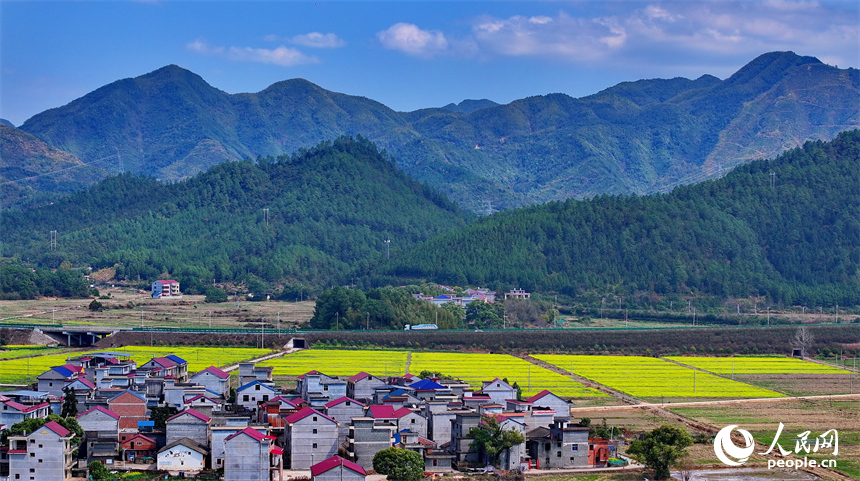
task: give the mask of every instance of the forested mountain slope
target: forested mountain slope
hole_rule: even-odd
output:
[[[3,256],[16,256],[52,268],[64,261],[99,268],[118,264],[118,276],[131,280],[152,279],[164,274],[178,279],[188,290],[205,283],[256,279],[305,283],[323,286],[349,281],[354,275],[362,275],[385,260],[387,238],[392,256],[400,255],[409,246],[464,224],[471,217],[441,194],[407,177],[389,158],[366,139],[345,137],[287,156],[250,161],[222,163],[190,179],[175,183],[164,183],[129,173],[106,179],[90,189],[40,209],[5,211],[0,219],[4,227]],[[48,233],[55,229],[58,234],[57,250],[49,250]]]
[[[859,293],[860,241],[860,130],[842,133],[833,142],[811,141],[772,160],[760,160],[740,167],[721,179],[675,189],[672,193],[643,196],[601,196],[585,201],[570,200],[499,213],[433,239],[394,261],[388,272],[399,279],[422,278],[459,285],[519,286],[528,290],[555,291],[573,295],[587,293],[637,295],[676,293],[710,295],[719,297],[764,295],[785,304],[826,305],[856,305]]]
[[[366,98],[331,92],[302,79],[279,82],[260,92],[231,95],[212,87],[196,74],[172,65],[139,77],[116,81],[64,106],[39,113],[20,127],[55,147],[70,152],[85,162],[120,153],[126,169],[166,179],[180,179],[224,161],[290,152],[342,135],[363,135],[395,156],[399,166],[412,176],[439,188],[467,209],[478,210],[489,200],[495,208],[507,208],[555,200],[590,197],[601,193],[638,194],[670,190],[673,186],[719,176],[734,166],[758,158],[773,156],[806,140],[831,139],[840,131],[860,127],[860,70],[838,68],[789,52],[774,52],[759,56],[725,81],[707,74],[697,79],[654,79],[623,83],[593,95],[577,99],[561,93],[529,97],[500,106],[484,100],[403,113]]]

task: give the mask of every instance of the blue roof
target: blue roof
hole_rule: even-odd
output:
[[[165,357],[177,363],[178,364],[187,364],[187,361],[175,355],[172,354]]]
[[[447,389],[446,387],[441,385],[430,379],[423,379],[408,385],[417,390],[438,390]]]
[[[441,295],[434,298],[432,299],[437,300],[451,300],[451,296],[447,295]]]
[[[66,377],[71,377],[73,374],[73,372],[63,366],[55,366],[50,368],[53,370],[57,372]]]
[[[272,390],[273,391],[277,391],[275,390],[277,389],[270,385],[263,383],[259,380],[255,380],[237,388],[237,392],[240,391],[244,390],[256,384],[259,384],[268,388]]]

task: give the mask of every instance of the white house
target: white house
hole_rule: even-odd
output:
[[[181,297],[180,286],[178,281],[172,280],[157,280],[152,283],[152,298],[162,298]]]
[[[190,439],[183,438],[168,444],[158,451],[157,456],[157,470],[168,471],[171,476],[177,476],[190,477],[197,474],[205,468],[205,459],[208,451],[205,447]]]

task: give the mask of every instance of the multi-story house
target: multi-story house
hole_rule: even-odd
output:
[[[365,415],[366,405],[348,397],[342,397],[324,404],[326,414],[336,420],[339,424],[339,437],[338,444],[342,444],[345,442],[349,432],[349,423],[353,417],[361,417]]]
[[[290,469],[296,470],[307,469],[320,460],[324,460],[336,454],[338,449],[338,422],[332,418],[310,407],[306,407],[290,415],[285,418],[284,441],[285,458],[289,460]]]
[[[62,481],[71,478],[71,469],[73,464],[71,440],[75,435],[55,421],[50,422],[28,434],[8,437],[9,479],[17,481],[21,480],[36,481]]]
[[[365,372],[361,372],[347,379],[347,397],[360,401],[366,404],[373,402],[374,390],[377,387],[384,386],[386,383],[381,379]]]
[[[203,386],[208,391],[218,396],[226,397],[229,389],[229,379],[230,375],[224,371],[214,366],[211,366],[191,376],[189,382]]]
[[[256,412],[258,409],[258,403],[265,402],[278,396],[280,392],[277,388],[270,384],[256,380],[241,386],[236,391],[236,405],[241,407],[250,412]]]
[[[330,458],[311,466],[312,481],[365,481],[367,475],[365,469],[361,466],[338,456],[334,456]]]
[[[166,422],[166,440],[168,444],[183,438],[188,438],[205,447],[209,447],[209,429],[211,418],[196,411],[189,408],[168,418]]]
[[[250,426],[240,431],[227,437],[225,443],[224,481],[270,481],[273,464],[272,448],[274,448],[273,437],[259,432]]]

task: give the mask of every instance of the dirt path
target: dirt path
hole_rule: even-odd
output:
[[[253,359],[241,362],[250,362],[257,363],[277,358],[301,350],[299,349],[288,349],[280,351]],[[234,370],[238,369],[239,364],[237,363],[222,369],[225,372],[230,372]]]

